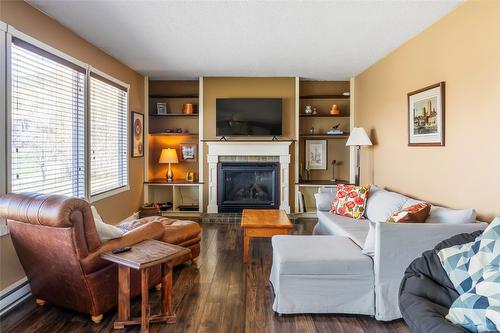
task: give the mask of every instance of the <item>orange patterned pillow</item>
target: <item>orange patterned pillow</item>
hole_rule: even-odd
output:
[[[404,223],[424,223],[429,215],[431,206],[429,203],[423,202],[424,203],[419,203],[408,207],[400,211],[394,213],[388,218],[387,222]]]
[[[366,186],[341,185],[337,185],[337,190],[336,195],[333,202],[331,213],[341,215],[352,218],[359,219],[364,219],[364,214],[366,202],[367,197],[370,189],[370,185]]]

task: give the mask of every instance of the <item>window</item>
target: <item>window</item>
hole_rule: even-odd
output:
[[[127,138],[128,100],[128,89],[92,71],[90,77],[90,197],[111,191],[128,187],[128,142]]]
[[[10,123],[11,159],[10,170],[11,192],[36,192],[81,197],[85,197],[85,144],[84,140],[85,128],[85,89],[86,69],[70,62],[13,36],[11,50],[11,100]]]

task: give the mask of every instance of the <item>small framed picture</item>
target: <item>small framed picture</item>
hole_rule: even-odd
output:
[[[131,157],[144,157],[144,115],[140,113],[135,112],[131,112],[131,122],[132,130],[131,128],[132,133],[131,138],[132,140]]]
[[[157,110],[157,114],[160,115],[166,115],[168,113],[167,110],[167,104],[162,102],[158,102],[156,105]]]
[[[408,93],[408,146],[445,146],[445,82],[441,82],[436,84]]]
[[[327,170],[327,140],[305,140],[305,155],[306,153],[305,159],[306,169],[313,170]]]
[[[196,162],[197,158],[197,144],[191,143],[181,143],[180,146],[181,156],[181,160],[185,162]]]

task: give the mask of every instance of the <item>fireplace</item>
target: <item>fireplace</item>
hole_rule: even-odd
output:
[[[279,173],[280,167],[279,163],[271,162],[255,162],[251,163],[235,162],[223,162],[218,164],[218,203],[220,212],[240,212],[245,208],[262,208],[275,209],[279,208],[280,203],[279,190]]]

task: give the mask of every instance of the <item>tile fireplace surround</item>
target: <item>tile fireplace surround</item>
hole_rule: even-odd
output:
[[[207,213],[218,213],[217,195],[218,187],[217,175],[218,165],[221,159],[226,159],[223,157],[234,157],[237,162],[239,157],[245,156],[250,157],[262,158],[262,161],[268,161],[270,156],[276,158],[280,165],[280,204],[279,208],[284,210],[285,212],[290,213],[289,196],[289,168],[290,160],[289,147],[292,141],[273,141],[259,142],[255,141],[235,142],[222,141],[218,142],[207,142],[208,148],[207,163],[208,161],[208,200]]]

